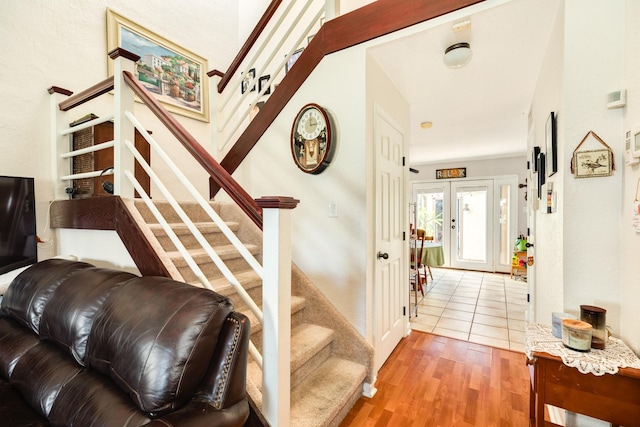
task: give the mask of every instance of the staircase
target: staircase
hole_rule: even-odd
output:
[[[291,426],[309,427],[334,426],[338,425],[362,393],[364,383],[371,372],[372,349],[332,305],[324,298],[298,269],[292,266],[291,349]],[[262,345],[262,325],[236,293],[166,201],[154,203],[193,257],[216,291],[230,298],[237,310],[248,316],[251,321],[251,340],[261,352]],[[260,278],[251,268],[197,204],[181,203],[182,207],[258,306],[262,306],[262,284]],[[152,214],[143,202],[135,201],[133,214],[152,245],[175,279],[201,286],[196,277]],[[235,204],[223,202],[210,202],[213,208],[234,232],[256,258],[261,261],[261,232]],[[248,366],[247,391],[260,410],[261,408],[262,370],[251,359]]]

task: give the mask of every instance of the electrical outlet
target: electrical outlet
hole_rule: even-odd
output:
[[[337,202],[333,201],[329,203],[329,217],[338,217],[338,209]]]

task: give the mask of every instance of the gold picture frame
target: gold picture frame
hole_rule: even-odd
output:
[[[107,9],[107,52],[119,47],[141,56],[136,65],[137,79],[171,112],[205,122],[210,122],[209,111],[208,78],[205,73],[208,67],[205,59],[126,18],[110,9]],[[108,60],[108,76],[113,75],[113,62]]]

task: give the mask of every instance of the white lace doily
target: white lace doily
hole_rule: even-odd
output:
[[[561,358],[563,363],[568,366],[577,368],[583,374],[591,373],[597,376],[601,376],[605,374],[616,374],[620,368],[631,368],[640,369],[640,360],[630,348],[620,340],[613,337],[609,337],[604,350],[592,349],[588,352],[581,352],[570,349],[564,346],[561,340],[553,336],[551,326],[535,323],[527,323],[525,335],[525,353],[529,359],[533,359],[533,352],[544,352]]]

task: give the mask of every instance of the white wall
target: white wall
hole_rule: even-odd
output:
[[[564,305],[566,310],[579,313],[579,305],[584,304],[596,305],[607,309],[607,322],[619,334],[620,292],[620,243],[617,237],[620,227],[621,188],[623,171],[621,167],[623,141],[622,110],[610,110],[606,108],[606,94],[622,86],[624,35],[624,2],[603,2],[596,0],[567,0],[565,6],[564,109],[564,164],[563,228],[564,238]],[[610,177],[583,179],[576,179],[566,170],[573,151],[589,130],[595,131],[614,151],[617,168]],[[591,145],[584,144],[580,149],[601,148],[596,142]]]
[[[624,173],[621,154],[623,141],[622,110],[610,110],[606,108],[606,94],[623,86],[624,2],[601,2],[597,0],[566,0],[553,34],[541,74],[532,109],[535,129],[535,144],[544,147],[544,124],[550,111],[558,112],[559,172],[549,179],[557,193],[558,207],[556,213],[547,214],[540,208],[536,213],[536,283],[537,321],[550,323],[551,313],[556,310],[579,314],[581,304],[595,305],[607,309],[607,322],[616,334],[620,334],[621,290],[620,262],[621,242],[619,238],[622,181]],[[613,150],[617,167],[610,177],[576,179],[569,170],[569,164],[574,150],[589,130],[596,132]],[[593,140],[580,149],[595,149],[599,147]]]
[[[46,229],[48,205],[52,197],[53,182],[50,176],[49,99],[47,88],[54,85],[77,92],[107,78],[107,45],[106,8],[111,8],[142,26],[207,59],[209,68],[226,69],[238,49],[237,33],[238,7],[235,0],[220,0],[212,2],[185,3],[179,0],[168,0],[161,2],[134,2],[123,0],[86,1],[82,0],[55,0],[44,2],[29,0],[5,0],[0,7],[0,45],[5,56],[0,72],[0,87],[4,98],[0,106],[0,174],[35,177],[37,220],[37,232],[45,241],[53,238],[53,232]],[[156,124],[148,113],[142,112],[141,119],[166,146],[173,158],[184,158],[184,150]],[[209,142],[209,124],[182,117],[177,118],[206,146]],[[103,116],[102,107],[109,103],[110,96],[68,113],[71,122],[91,111]],[[54,255],[56,244],[50,243],[39,246],[39,258],[43,259]],[[197,173],[192,176],[199,181],[199,188],[208,194],[207,178]],[[193,28],[210,29],[193,32]],[[137,104],[137,111],[143,108]]]
[[[290,196],[300,200],[298,207],[292,211],[293,231],[293,260],[359,331],[364,335],[365,315],[364,299],[366,222],[365,207],[365,96],[365,65],[363,52],[340,52],[324,59],[284,109],[234,175],[253,197],[273,195]],[[290,134],[293,120],[299,110],[306,104],[311,102],[319,104],[328,110],[334,118],[337,131],[337,145],[331,164],[319,175],[306,174],[298,169],[292,157],[290,145]],[[338,217],[328,217],[331,202],[337,203]]]
[[[563,182],[567,164],[564,154],[565,141],[563,129],[563,124],[565,119],[562,96],[564,44],[564,6],[561,2],[541,69],[531,108],[531,131],[533,139],[529,141],[528,150],[530,154],[534,146],[545,148],[545,124],[551,111],[558,113],[558,161],[559,171],[550,178],[558,195],[557,200],[557,211],[553,214],[545,214],[543,210],[544,199],[540,200],[540,208],[535,211],[534,251],[535,251],[534,265],[530,268],[534,272],[530,276],[537,287],[533,295],[535,320],[544,323],[551,323],[551,312],[564,310],[563,303],[564,236],[562,231],[564,215],[563,201],[565,196]],[[533,189],[538,187],[534,182],[537,178],[536,173],[530,180]]]
[[[623,160],[620,159],[618,173],[622,176],[623,188],[621,207],[620,242],[619,272],[620,290],[620,335],[639,355],[640,351],[640,334],[638,326],[640,322],[640,264],[638,260],[640,252],[640,233],[634,232],[631,228],[633,201],[640,196],[636,194],[638,182],[640,178],[640,165],[630,166],[623,166]],[[640,27],[638,23],[640,19],[640,2],[633,0],[626,0],[625,5],[625,65],[624,82],[623,87],[627,89],[627,104],[624,114],[624,131],[640,125],[640,77],[637,71],[640,67]]]
[[[106,230],[89,230],[61,229],[59,232],[58,247],[57,254],[65,256],[74,256],[80,261],[88,262],[99,267],[108,267],[130,272],[134,274],[141,275],[141,274],[118,235],[114,232]]]

